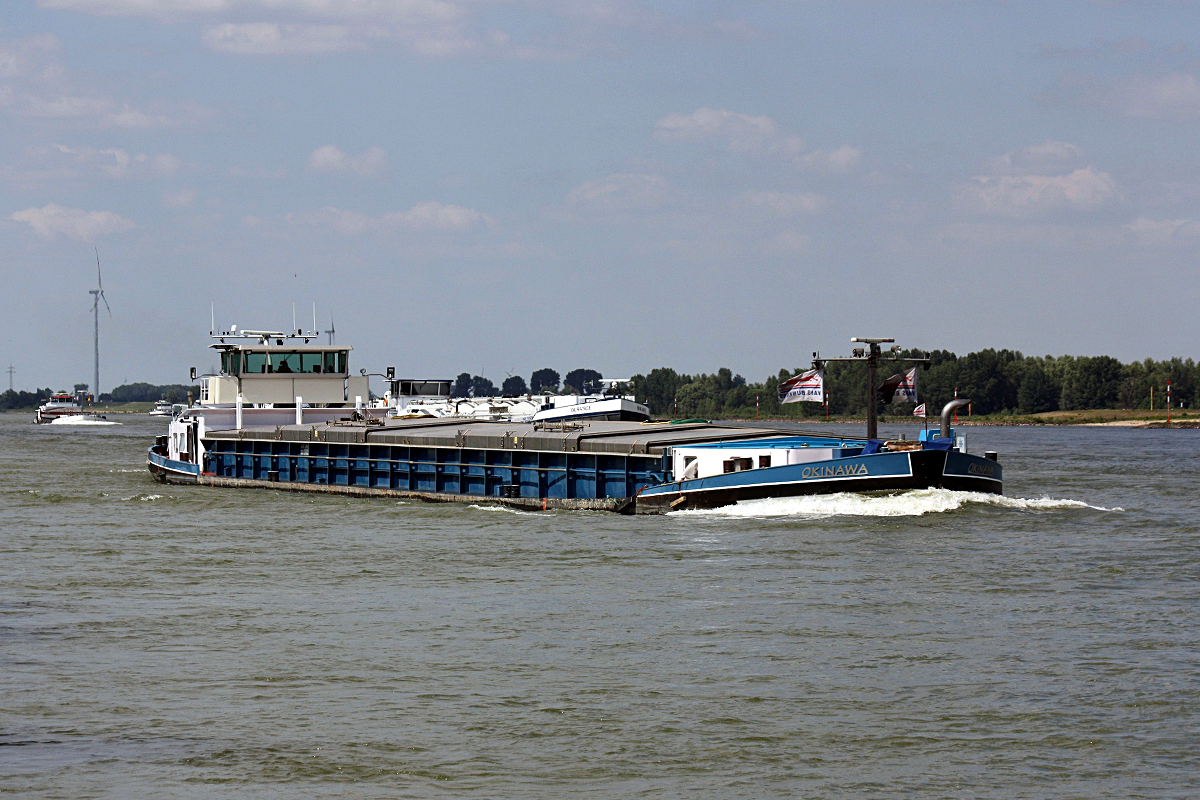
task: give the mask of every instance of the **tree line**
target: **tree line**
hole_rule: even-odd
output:
[[[194,400],[199,398],[199,387],[180,384],[155,385],[142,382],[137,382],[116,387],[109,393],[101,393],[100,402],[126,403],[131,402],[156,402],[161,399],[173,403],[183,403],[187,401],[189,392]]]
[[[1166,382],[1170,382],[1173,405],[1193,408],[1200,403],[1200,367],[1191,359],[1147,360],[1125,363],[1108,356],[1026,356],[1018,351],[987,349],[960,356],[948,351],[901,351],[900,357],[929,358],[931,367],[918,369],[918,398],[935,417],[942,405],[956,395],[971,399],[973,414],[1031,414],[1061,410],[1165,408]],[[808,366],[779,369],[778,374],[753,384],[724,366],[711,374],[689,375],[664,366],[632,377],[629,390],[657,416],[722,418],[781,417],[816,418],[826,415],[825,405],[807,402],[779,404],[778,384],[805,370]],[[529,393],[581,393],[600,389],[601,372],[589,369],[574,369],[562,376],[552,368],[533,371],[528,382],[521,376],[507,376],[499,389],[488,378],[463,372],[453,381],[453,397],[517,396]],[[858,416],[866,413],[866,364],[861,362],[829,362],[825,369],[825,385],[830,416]],[[101,402],[152,402],[164,398],[173,403],[185,402],[189,391],[198,398],[198,387],[176,384],[130,383],[101,395]],[[48,389],[8,391],[0,394],[0,409],[28,409],[44,403],[53,393]],[[911,416],[913,403],[886,405],[887,415]],[[880,364],[880,383],[905,365]]]
[[[499,395],[513,397],[529,394],[556,393],[560,392],[560,374],[550,367],[533,371],[528,384],[522,376],[514,375],[506,377],[499,390],[489,378],[464,372],[458,375],[453,384],[451,391],[452,397],[491,397]],[[561,382],[562,393],[579,394],[600,390],[601,372],[589,369],[576,369],[566,373]]]
[[[0,410],[27,409],[35,408],[48,400],[52,394],[51,389],[36,389],[32,392],[24,390],[6,390],[0,397]]]
[[[1108,356],[1026,356],[1017,351],[988,349],[961,356],[942,350],[929,352],[901,351],[900,357],[930,358],[930,367],[918,369],[918,402],[925,402],[930,416],[937,416],[943,404],[957,395],[972,400],[972,414],[987,415],[1032,414],[1050,411],[1117,408],[1134,409],[1166,408],[1165,388],[1170,380],[1173,405],[1191,408],[1200,400],[1200,370],[1192,359],[1146,360],[1126,364]],[[825,405],[807,402],[779,404],[777,392],[779,383],[811,367],[783,369],[759,383],[750,383],[726,367],[713,374],[687,375],[665,366],[631,378],[632,392],[658,416],[722,418],[773,417],[824,417]],[[825,386],[830,416],[864,416],[868,405],[865,362],[830,362],[825,367]],[[914,406],[910,402],[884,406],[888,415],[911,416]],[[878,372],[879,381],[912,365],[882,363]]]
[[[155,385],[147,383],[136,382],[116,387],[110,393],[102,393],[99,398],[100,402],[122,403],[135,402],[155,402],[163,398],[172,403],[186,403],[189,391],[194,399],[199,397],[199,387],[178,384]],[[54,392],[48,388],[31,391],[19,390],[7,390],[0,395],[0,410],[30,409],[35,408],[48,400]],[[74,385],[75,391],[84,391],[89,387],[83,383]]]

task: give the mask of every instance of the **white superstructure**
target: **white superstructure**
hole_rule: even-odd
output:
[[[427,417],[519,422],[554,421],[585,419],[641,421],[650,419],[649,408],[630,395],[599,393],[580,395],[528,394],[512,397],[449,397],[450,381],[392,381],[393,388],[385,397],[389,417],[399,418]]]
[[[314,344],[318,337],[316,331],[288,333],[275,331],[239,330],[233,325],[229,331],[213,332],[214,343],[209,346],[220,355],[220,371],[213,375],[197,376],[193,367],[191,379],[200,381],[200,397],[196,404],[175,414],[169,426],[169,457],[191,464],[203,465],[203,438],[210,431],[322,422],[383,414],[382,410],[370,410],[369,379],[365,374],[351,375],[349,364],[350,346]]]
[[[588,419],[640,421],[650,419],[649,409],[631,396],[608,393],[581,395],[543,394],[493,398],[451,398],[449,380],[397,380],[391,367],[386,371],[390,389],[379,401],[371,401],[366,370],[351,374],[349,362],[350,346],[316,344],[318,333],[239,330],[234,326],[227,332],[214,332],[212,348],[220,355],[220,372],[199,377],[193,367],[191,378],[200,383],[200,398],[194,406],[176,411],[171,421],[166,444],[168,458],[204,469],[204,440],[208,432],[389,417],[425,417],[526,422]]]
[[[84,410],[74,395],[64,391],[55,393],[44,403],[37,408],[35,414],[35,422],[40,424],[49,423],[60,417],[83,415]]]

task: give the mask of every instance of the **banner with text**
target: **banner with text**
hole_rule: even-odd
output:
[[[803,401],[816,402],[824,402],[823,370],[813,369],[782,382],[778,388],[779,403],[790,403]]]
[[[917,368],[915,367],[905,372],[896,374],[887,379],[880,388],[880,401],[886,404],[894,402],[917,402]]]

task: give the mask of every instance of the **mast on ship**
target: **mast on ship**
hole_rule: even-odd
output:
[[[900,347],[894,344],[890,349],[891,356],[883,357],[880,345],[884,343],[894,343],[894,338],[877,338],[853,337],[850,342],[864,344],[866,348],[853,348],[851,357],[833,358],[814,358],[813,363],[814,369],[822,370],[826,362],[866,362],[867,368],[867,439],[878,439],[878,406],[879,400],[878,367],[881,362],[902,363],[913,363],[929,367],[931,362],[929,358],[902,358],[897,355],[900,351]]]

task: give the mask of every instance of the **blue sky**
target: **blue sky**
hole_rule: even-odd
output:
[[[495,380],[543,367],[596,369],[615,378],[665,365],[692,372],[728,366],[754,380],[820,352],[844,355],[852,336],[894,336],[904,346],[955,350],[1005,347],[1033,354],[1109,354],[1124,359],[1194,356],[1200,244],[1200,9],[1193,3],[573,2],[478,0],[12,0],[0,8],[0,334],[19,389],[90,381],[94,247],[99,250],[113,316],[101,318],[103,391],[123,381],[182,382],[190,365],[206,370],[210,305],[220,325],[288,328],[293,310],[310,325],[314,300],[322,330],[335,318],[339,342],[354,345],[356,365],[423,377],[479,371]]]

